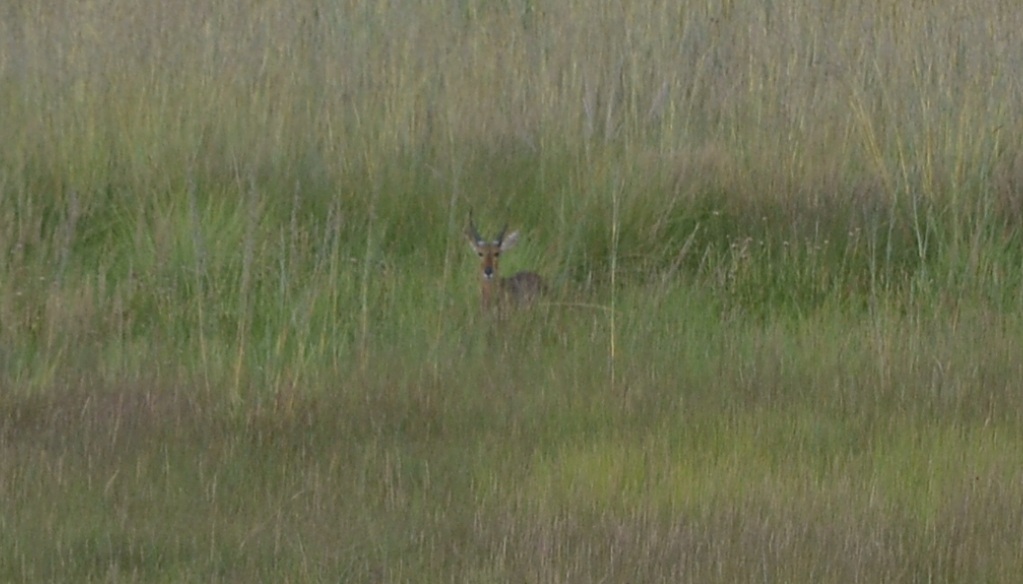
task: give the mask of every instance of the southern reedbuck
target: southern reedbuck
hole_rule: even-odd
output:
[[[509,304],[527,305],[546,291],[544,281],[536,272],[522,271],[508,277],[499,277],[499,261],[501,253],[510,250],[519,240],[519,231],[514,231],[506,235],[507,223],[494,241],[488,241],[480,235],[476,228],[470,212],[469,223],[466,233],[472,248],[480,258],[480,269],[482,305],[485,310]]]

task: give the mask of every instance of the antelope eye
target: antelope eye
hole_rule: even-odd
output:
[[[484,253],[482,252],[478,252],[478,256],[481,257],[483,257]]]
[[[500,256],[500,252],[494,252],[494,257],[498,257]]]

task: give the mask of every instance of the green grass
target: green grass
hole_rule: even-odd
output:
[[[1015,582],[1023,569],[1023,423],[1018,402],[1023,369],[1023,94],[1013,42],[1023,24],[1015,6],[997,0],[903,3],[603,2],[226,2],[144,6],[116,1],[0,6],[0,498],[0,581],[690,582]],[[461,234],[471,208],[485,234],[509,222],[524,242],[501,262],[507,273],[530,268],[546,276],[553,292],[542,304],[499,321],[480,313],[474,259]]]

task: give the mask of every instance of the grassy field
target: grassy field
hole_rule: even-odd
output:
[[[1023,60],[1018,41],[1023,12],[1006,0],[782,2],[454,0],[432,1],[21,2],[0,3],[0,582],[284,582],[1017,582],[1023,568]],[[503,261],[504,270],[535,269],[547,277],[552,293],[539,305],[499,321],[480,313],[475,260],[462,235],[470,208],[486,234],[509,222],[524,239]]]

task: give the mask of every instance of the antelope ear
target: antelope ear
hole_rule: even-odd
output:
[[[514,231],[509,234],[505,236],[501,242],[500,248],[502,252],[510,249],[514,247],[517,243],[520,235],[519,231]]]

